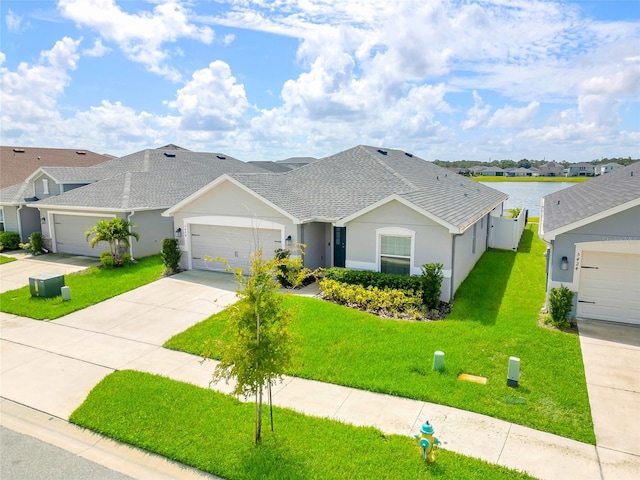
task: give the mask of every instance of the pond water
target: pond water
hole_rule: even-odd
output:
[[[510,195],[505,204],[505,213],[508,209],[520,207],[529,210],[529,217],[539,217],[542,197],[568,187],[577,184],[570,182],[478,182]]]

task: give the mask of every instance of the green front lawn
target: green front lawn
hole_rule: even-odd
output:
[[[86,400],[70,417],[72,422],[111,437],[227,479],[399,479],[528,479],[528,475],[442,449],[438,450],[436,463],[428,464],[423,460],[420,449],[414,439],[398,435],[385,435],[373,428],[356,427],[329,420],[310,417],[285,409],[274,407],[275,433],[270,432],[268,410],[265,409],[262,444],[255,446],[253,440],[255,408],[253,403],[242,403],[233,397],[161,377],[132,371],[120,371],[110,375],[94,388]]]
[[[0,265],[11,262],[16,261],[16,258],[0,255]]]
[[[47,319],[54,319],[85,308],[128,291],[152,282],[161,278],[164,266],[159,255],[139,259],[135,264],[127,267],[106,269],[101,267],[91,267],[82,271],[65,275],[65,285],[70,287],[71,300],[63,301],[61,296],[50,298],[31,297],[29,285],[0,294],[0,311],[8,313],[40,320]]]
[[[519,251],[487,251],[458,291],[452,313],[442,322],[414,322],[382,319],[372,315],[315,299],[292,296],[286,300],[296,313],[292,325],[299,347],[291,375],[452,406],[502,419],[589,443],[595,443],[578,336],[542,328],[537,325],[538,314],[544,301],[544,245],[533,232],[535,226],[529,226],[524,232]],[[222,311],[168,341],[166,347],[200,355],[207,338],[220,338],[227,313]],[[521,361],[520,385],[516,390],[505,385],[509,356],[519,357]],[[433,354],[437,350],[445,352],[445,372],[432,371]],[[486,377],[487,385],[461,381],[456,378],[461,372]]]

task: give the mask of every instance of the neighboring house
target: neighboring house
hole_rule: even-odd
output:
[[[44,166],[75,167],[83,167],[95,165],[114,158],[113,156],[98,154],[87,150],[77,149],[69,149],[26,147],[0,146],[0,189],[21,183],[38,168]]]
[[[484,176],[505,176],[505,171],[499,167],[492,166],[483,169],[479,171],[479,175]]]
[[[54,252],[96,256],[108,246],[99,244],[92,250],[83,233],[99,220],[118,217],[132,221],[137,225],[136,231],[140,236],[140,240],[132,242],[130,253],[136,258],[160,252],[162,238],[174,237],[173,221],[160,215],[163,211],[224,173],[237,172],[264,172],[264,170],[223,154],[192,152],[172,145],[155,149],[149,149],[109,161],[93,167],[81,168],[44,167],[37,169],[23,184],[0,191],[3,202],[6,195],[11,194],[14,201],[33,196],[18,206],[25,210],[35,213],[38,226],[46,240],[47,246]]]
[[[267,171],[275,173],[280,173],[292,170],[292,168],[286,165],[271,161],[250,161],[246,163],[248,163],[259,167]]]
[[[528,169],[523,167],[519,167],[517,168],[509,169],[505,171],[505,175],[511,177],[520,177],[533,176],[537,176],[537,172],[534,173],[531,169]]]
[[[292,157],[283,160],[279,160],[274,163],[287,167],[290,169],[298,168],[314,162],[318,159],[317,158],[311,157]]]
[[[596,168],[596,175],[601,175],[612,172],[618,169],[624,167],[618,163],[612,162],[611,163],[598,165]]]
[[[594,176],[596,169],[595,165],[587,163],[581,162],[582,163],[571,164],[566,170],[566,177],[575,177]]]
[[[562,176],[564,171],[564,165],[553,162],[547,162],[539,167],[538,172],[539,176]]]
[[[640,324],[640,165],[635,164],[543,197],[539,231],[541,238],[548,243],[547,260],[547,290],[564,285],[575,293],[573,314],[577,317]]]
[[[114,157],[98,154],[85,150],[2,146],[0,152],[0,231],[12,231],[18,233],[22,242],[26,242],[30,234],[40,230],[40,220],[38,212],[25,208],[26,204],[36,201],[35,185],[31,182],[24,182],[36,170],[42,166],[55,167],[88,167],[102,163]],[[57,188],[51,185],[52,190]]]
[[[305,244],[304,265],[312,269],[331,266],[405,274],[421,274],[421,264],[442,263],[444,276],[441,299],[449,301],[487,247],[490,216],[501,216],[507,195],[402,151],[363,146],[358,146],[284,173],[239,174],[235,173],[221,176],[167,210],[164,215],[173,218],[175,229],[182,232],[183,267],[190,269],[216,269],[222,266],[206,260],[205,255],[226,257],[232,267],[248,267],[251,252],[262,249],[264,258],[273,258],[275,249]]]
[[[487,167],[483,165],[477,165],[473,166],[468,169],[471,174],[474,175],[479,175],[481,171],[485,170]]]

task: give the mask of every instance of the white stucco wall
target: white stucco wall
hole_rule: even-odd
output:
[[[489,219],[487,215],[475,223],[475,230],[473,225],[470,227],[461,235],[456,236],[455,241],[455,266],[453,274],[453,294],[469,274],[475,265],[487,248],[487,231],[489,227]]]

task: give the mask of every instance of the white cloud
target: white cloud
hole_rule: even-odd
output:
[[[464,130],[472,130],[482,126],[485,122],[490,112],[491,108],[489,105],[483,105],[484,103],[482,97],[474,90],[473,92],[474,106],[467,111],[467,120],[463,121],[461,124]]]
[[[115,42],[122,51],[133,61],[141,63],[150,71],[166,77],[174,81],[180,81],[181,75],[177,70],[166,63],[171,54],[161,47],[166,43],[173,43],[182,38],[191,38],[209,45],[213,41],[214,33],[209,27],[199,27],[190,22],[190,12],[177,1],[170,1],[156,5],[152,12],[144,11],[134,14],[127,13],[115,4],[115,0],[60,0],[58,6],[62,15],[75,21],[77,24],[91,28],[99,33],[105,40]]]
[[[8,32],[9,31],[21,31],[21,25],[23,17],[16,14],[11,10],[9,9],[5,17]]]
[[[488,122],[487,127],[492,128],[502,128],[521,129],[530,125],[532,121],[538,112],[540,106],[539,102],[535,101],[530,103],[525,107],[519,108],[508,105],[503,108],[496,110],[492,117]]]
[[[226,34],[223,39],[223,43],[225,46],[229,46],[235,39],[235,35],[231,34]]]
[[[87,56],[94,57],[100,57],[111,51],[111,49],[103,45],[101,39],[96,39],[92,48],[83,50],[83,54]]]
[[[79,55],[77,51],[80,40],[73,40],[67,36],[57,42],[51,50],[41,52],[39,61],[35,65],[30,65],[25,62],[20,63],[15,71],[11,71],[6,68],[0,68],[0,95],[2,106],[2,113],[3,125],[12,130],[21,130],[30,131],[37,130],[39,122],[53,121],[60,118],[58,110],[57,99],[63,92],[70,80],[69,71],[75,70]]]
[[[243,85],[236,83],[236,79],[232,75],[228,64],[221,61],[210,62],[208,68],[199,70],[193,73],[192,78],[185,86],[177,91],[176,100],[167,103],[169,107],[177,109],[181,115],[181,127],[187,130],[230,130],[243,124],[245,113],[249,107]]]

